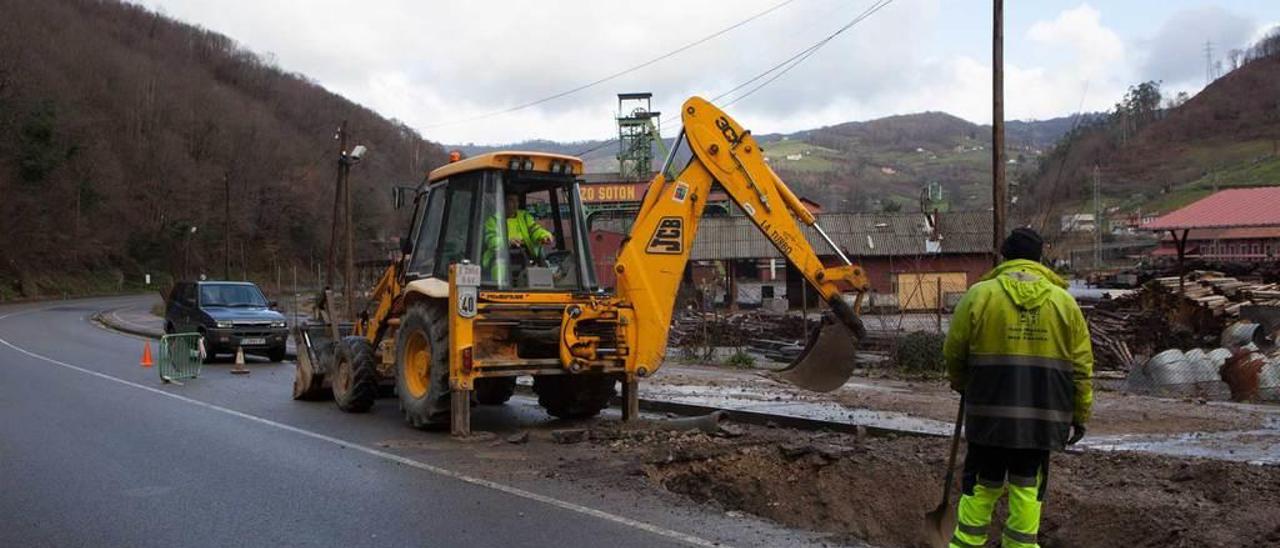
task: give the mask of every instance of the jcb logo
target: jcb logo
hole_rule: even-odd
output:
[[[654,254],[681,254],[683,247],[683,228],[682,219],[677,217],[667,217],[662,219],[653,234],[647,247],[647,253]]]

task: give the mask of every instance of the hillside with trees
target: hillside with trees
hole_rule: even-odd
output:
[[[1057,223],[1044,221],[1064,212],[1093,211],[1092,190],[1095,165],[1104,209],[1123,211],[1167,212],[1223,188],[1280,184],[1280,27],[1248,50],[1233,53],[1228,71],[1192,98],[1183,93],[1170,97],[1162,91],[1160,82],[1144,82],[1133,86],[1106,116],[1085,121],[1045,155],[1037,171],[1020,179],[1024,200],[1015,208],[1014,216],[1050,227]]]
[[[301,75],[288,73],[222,35],[176,21],[134,5],[107,0],[0,0],[0,149],[0,298],[71,291],[118,290],[121,283],[136,284],[144,273],[179,275],[186,264],[188,272],[222,276],[225,240],[230,239],[233,277],[296,267],[302,273],[310,272],[327,248],[338,152],[334,129],[345,119],[353,143],[365,144],[371,152],[350,174],[357,242],[386,236],[403,227],[391,207],[389,186],[418,182],[426,170],[444,161],[444,151],[402,123],[386,119],[323,88]],[[229,233],[223,214],[230,205]]]
[[[990,125],[979,125],[943,112],[924,112],[841,124],[786,134],[757,134],[774,169],[801,194],[824,205],[829,210],[852,211],[895,210],[914,206],[923,187],[936,182],[943,190],[943,207],[959,210],[989,208],[991,170]],[[1034,169],[1036,157],[1070,130],[1077,118],[1059,118],[1040,121],[1011,121],[1005,125],[1013,171]],[[617,142],[595,141],[565,143],[539,140],[496,146],[459,145],[454,147],[469,155],[506,148],[581,155],[591,172],[616,172]]]

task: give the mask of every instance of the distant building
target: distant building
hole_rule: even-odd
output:
[[[1273,261],[1280,256],[1280,186],[1231,189],[1220,191],[1180,209],[1142,225],[1142,229],[1162,234],[1161,244],[1153,254],[1157,257],[1176,258],[1181,243],[1184,257],[1221,262],[1248,262]]]
[[[1061,231],[1065,233],[1072,232],[1093,232],[1097,230],[1096,221],[1096,216],[1091,213],[1078,213],[1074,214],[1061,215]]]
[[[991,215],[986,212],[956,212],[939,214],[933,220],[919,213],[832,213],[820,215],[818,222],[855,263],[862,265],[869,274],[873,290],[870,305],[910,310],[936,308],[940,296],[944,305],[951,306],[966,289],[991,267]],[[768,240],[762,236],[748,217],[730,217],[703,219],[691,252],[694,280],[708,281],[711,276],[723,276],[718,301],[725,302],[724,293],[734,295],[731,304],[756,304],[766,294],[787,299],[792,307],[819,307],[816,294],[811,289],[806,296],[801,291],[803,279]],[[814,230],[804,228],[805,236],[826,265],[839,265],[839,259]]]

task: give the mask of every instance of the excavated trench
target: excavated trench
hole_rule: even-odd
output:
[[[731,510],[752,513],[790,526],[832,533],[834,541],[863,541],[880,546],[927,546],[922,516],[938,504],[947,440],[919,438],[873,438],[831,434],[811,434],[782,429],[754,428],[737,438],[721,438],[693,433],[667,433],[664,439],[643,441],[652,450],[643,467],[649,480],[672,492]],[[1122,452],[1089,452],[1053,456],[1050,484],[1041,533],[1041,545],[1047,548],[1067,546],[1165,547],[1192,546],[1274,546],[1280,543],[1280,467]],[[997,539],[1003,517],[998,514],[991,533]]]

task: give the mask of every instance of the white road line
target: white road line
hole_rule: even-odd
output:
[[[351,449],[396,463],[475,485],[630,527],[691,545],[707,547],[723,547],[727,545],[618,515],[503,484],[471,476],[377,449],[209,403],[119,378],[61,361],[19,347],[1,337],[1,344],[27,356],[98,378],[142,390],[197,406],[336,445],[342,448]],[[22,311],[0,316],[0,321],[19,315],[46,310],[42,308]]]

